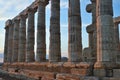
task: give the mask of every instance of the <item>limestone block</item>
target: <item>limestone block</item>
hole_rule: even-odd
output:
[[[59,80],[80,80],[80,76],[69,74],[57,74],[56,79]]]
[[[120,69],[113,69],[113,77],[119,77],[120,79]]]
[[[99,78],[97,77],[84,77],[84,80],[99,80]]]
[[[66,62],[62,65],[65,67],[68,67],[75,68],[76,64],[75,66],[75,63],[70,62]]]
[[[111,77],[113,78],[107,77],[105,77],[100,80],[120,80],[120,78]]]
[[[89,76],[90,74],[90,70],[88,69],[81,69],[73,68],[72,70],[71,68],[71,73],[77,75],[85,76]]]
[[[76,67],[79,68],[87,69],[91,67],[91,64],[86,62],[79,62],[81,63],[76,63]]]
[[[107,76],[106,75],[106,70],[104,69],[94,69],[94,76],[103,77]]]

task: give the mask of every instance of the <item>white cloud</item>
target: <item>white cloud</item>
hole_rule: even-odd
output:
[[[2,48],[0,48],[0,53],[3,53],[4,49]]]
[[[0,62],[3,62],[3,58],[0,58]]]
[[[26,5],[32,4],[31,3],[35,0],[23,0],[25,1],[21,0],[9,0],[11,1],[7,0],[0,0],[0,8],[1,6],[0,11],[1,9],[0,16],[1,21],[2,20],[6,20],[8,18],[12,18],[16,16],[16,15],[20,13],[20,11],[21,11],[27,7]]]

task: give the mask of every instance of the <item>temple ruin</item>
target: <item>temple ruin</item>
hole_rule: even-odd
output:
[[[66,62],[62,62],[61,59],[61,45],[60,40],[61,42],[60,23],[60,0],[35,0],[30,6],[25,9],[18,15],[12,19],[7,20],[5,24],[5,31],[6,29],[5,37],[4,58],[4,63],[2,67],[2,69],[10,74],[16,75],[24,75],[28,77],[32,78],[35,80],[120,80],[120,47],[119,30],[120,16],[113,18],[113,5],[112,0],[90,0],[91,2],[90,4],[86,5],[86,10],[88,13],[92,13],[92,22],[91,24],[87,26],[86,30],[89,36],[89,47],[84,49],[82,52],[82,48],[81,26],[82,22],[81,20],[80,5],[80,0],[69,0],[68,19],[68,61]],[[50,39],[49,52],[49,58],[47,62],[46,58],[46,34],[45,29],[46,31],[45,12],[46,7],[51,1],[51,7],[50,28],[50,36],[49,41]],[[35,42],[35,20],[34,20],[36,11],[38,13],[37,16],[37,42],[36,59],[35,56],[34,48]],[[25,20],[28,19],[28,21]],[[24,79],[27,80],[29,79]]]

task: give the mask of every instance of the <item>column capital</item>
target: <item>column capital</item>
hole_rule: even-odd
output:
[[[93,6],[92,4],[88,4],[86,7],[86,11],[89,13],[91,13],[92,12]]]
[[[5,29],[12,25],[13,23],[11,19],[8,19],[5,23]]]
[[[49,0],[36,0],[36,4],[39,5],[46,6],[49,2]]]
[[[15,23],[19,23],[20,21],[20,19],[13,19],[14,24]]]
[[[20,19],[26,19],[27,17],[27,15],[21,14],[19,16]]]
[[[32,12],[33,13],[37,12],[37,9],[29,7],[27,7],[27,13]]]
[[[94,31],[94,26],[95,25],[91,24],[86,27],[86,31],[89,33],[93,33]]]
[[[96,2],[96,0],[89,0],[92,2]]]

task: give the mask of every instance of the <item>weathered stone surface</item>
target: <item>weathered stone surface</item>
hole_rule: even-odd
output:
[[[45,20],[45,8],[47,4],[48,3],[44,2],[43,3],[42,5],[41,2],[36,3],[38,4],[38,16],[37,29],[37,50],[36,61],[38,62],[42,62],[46,61],[46,36],[45,29],[46,31]]]
[[[116,77],[120,78],[120,69],[113,69],[113,77]]]
[[[91,63],[83,62],[79,62],[81,63],[76,63],[76,67],[79,68],[86,69],[90,68],[92,64]]]
[[[8,49],[8,42],[9,32],[9,28],[6,24],[5,31],[5,41],[4,45],[5,43],[4,48],[4,63],[7,62]]]
[[[80,76],[69,74],[57,74],[56,79],[61,80],[80,80]]]
[[[84,77],[84,79],[82,80],[99,80],[99,78],[97,77]]]
[[[9,31],[8,36],[8,49],[7,58],[7,62],[12,62],[12,58],[13,48],[13,28],[14,30],[13,21],[11,20],[6,21],[8,22]]]
[[[35,23],[34,19],[35,11],[37,10],[30,8],[28,8],[28,20],[27,33],[26,46],[26,62],[34,62],[35,61],[34,56],[35,55],[34,52],[35,36],[35,35],[34,32],[35,34],[34,27],[35,29],[34,23]]]
[[[82,43],[81,39],[82,41],[81,36],[81,23],[80,8],[80,2],[81,1],[77,0],[72,1],[74,0],[69,0],[69,20],[68,18],[69,22],[69,26],[68,35],[69,36],[68,43],[68,49],[69,57],[69,61],[74,62],[78,62],[82,60]]]
[[[19,43],[18,56],[18,62],[25,62],[26,52],[26,18],[28,18],[24,15],[20,15],[20,22],[19,35]]]
[[[112,0],[97,0],[96,5],[97,5],[96,8],[97,6],[96,10],[97,9],[96,13],[97,11],[96,15],[97,19],[96,17],[97,21],[97,62],[101,62],[103,65],[103,66],[106,65],[108,68],[108,65],[109,64],[111,64],[110,68],[111,66],[112,68],[112,64],[110,63],[113,62],[114,64],[115,54],[114,56],[115,52],[115,48],[113,44],[114,43],[114,39],[113,35],[114,37],[113,24],[113,11],[112,4]],[[96,63],[95,66],[96,67],[98,66],[96,64],[97,64],[99,63]],[[104,62],[107,63],[108,63],[108,64],[106,64],[104,64]],[[100,66],[102,67],[102,65]]]
[[[13,34],[13,51],[12,62],[17,62],[18,60],[18,55],[19,41],[19,26],[20,28],[19,22],[21,22],[17,19],[14,19],[13,21],[14,25]]]
[[[61,34],[60,31],[60,0],[51,0],[51,11],[50,26],[50,38],[49,53],[49,61],[52,62],[57,62],[61,61],[61,48],[60,45],[61,47],[60,39],[61,41],[60,34]]]
[[[105,77],[100,80],[120,80],[120,78],[112,77],[114,78]]]
[[[72,68],[71,70],[71,74],[79,75],[84,76],[89,76],[90,74],[90,70],[88,69],[82,69]]]
[[[105,77],[106,75],[106,70],[104,69],[94,69],[94,76],[101,77]]]

